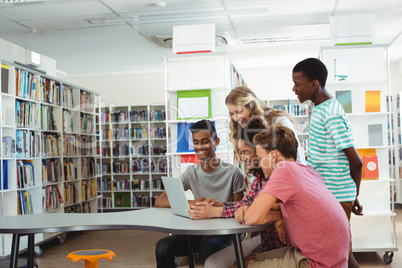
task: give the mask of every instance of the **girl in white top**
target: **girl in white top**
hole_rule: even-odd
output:
[[[237,143],[239,130],[245,126],[247,121],[252,117],[257,116],[262,118],[267,126],[275,125],[279,124],[289,128],[293,131],[298,142],[297,133],[292,117],[284,111],[270,108],[257,98],[253,91],[246,87],[241,86],[233,89],[226,98],[225,103],[229,111],[231,118],[229,125],[230,131],[229,137],[234,149],[234,156],[236,161],[240,161],[240,153],[238,149]],[[296,162],[306,165],[306,159],[303,151],[299,143]]]

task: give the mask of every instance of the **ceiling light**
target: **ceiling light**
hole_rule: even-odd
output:
[[[14,3],[23,2],[27,2],[31,0],[0,0],[0,3]]]
[[[268,8],[262,8],[254,9],[242,9],[215,11],[200,11],[177,13],[158,14],[150,15],[138,15],[126,17],[107,18],[93,19],[87,19],[87,23],[88,22],[92,24],[105,23],[135,22],[145,22],[162,20],[179,19],[188,18],[192,19],[197,18],[201,18],[217,16],[245,15],[253,15],[268,16]]]

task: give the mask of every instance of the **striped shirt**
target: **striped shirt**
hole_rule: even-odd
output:
[[[351,131],[350,124],[342,107],[334,97],[314,107],[313,108],[310,121],[308,159],[307,158],[308,165],[321,174],[323,180],[327,187],[335,196],[339,202],[345,202],[354,201],[356,197],[356,185],[350,174],[349,162],[346,156],[342,150],[354,146]]]

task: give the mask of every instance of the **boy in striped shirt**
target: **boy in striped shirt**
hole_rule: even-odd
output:
[[[362,207],[357,199],[362,175],[362,161],[355,149],[351,133],[350,125],[343,108],[336,99],[331,96],[325,87],[328,72],[326,67],[320,60],[313,58],[309,58],[297,63],[293,69],[292,77],[294,83],[293,90],[301,103],[309,100],[313,102],[314,106],[311,114],[309,132],[309,145],[307,161],[308,165],[321,174],[324,182],[329,190],[333,193],[344,209],[349,221],[352,212],[358,215],[362,215]],[[359,267],[351,251],[349,257],[349,267]]]

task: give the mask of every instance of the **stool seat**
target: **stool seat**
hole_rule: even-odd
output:
[[[66,260],[71,259],[74,263],[80,260],[85,260],[85,268],[98,268],[98,260],[101,259],[106,259],[110,261],[111,261],[113,257],[117,257],[113,251],[104,249],[87,249],[85,250],[80,250],[69,253],[67,257],[66,256]]]

